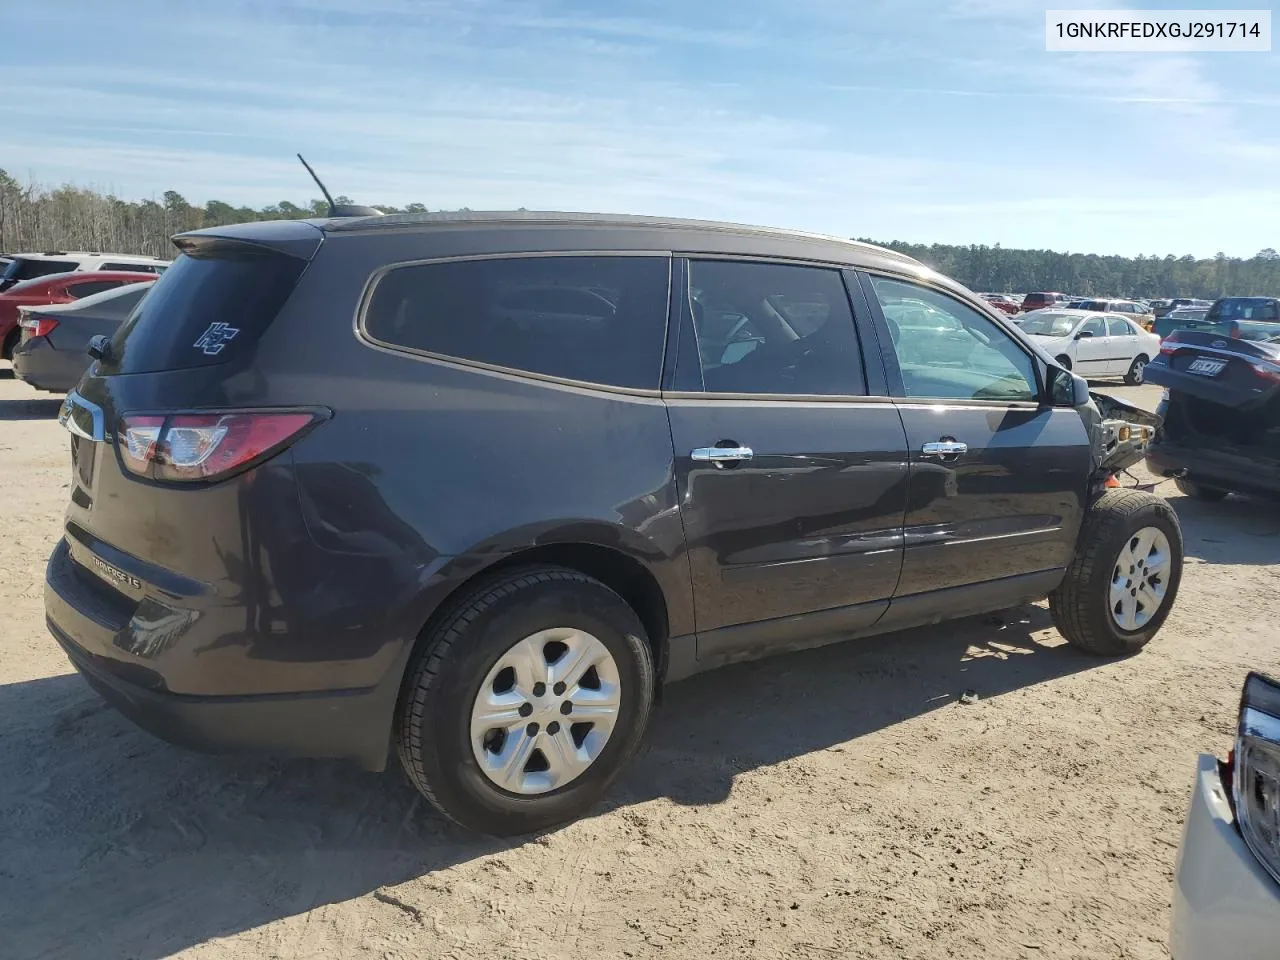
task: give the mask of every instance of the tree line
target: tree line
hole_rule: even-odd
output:
[[[1268,247],[1247,260],[1218,253],[1212,258],[1198,259],[1190,255],[1143,256],[1129,257],[1057,252],[1049,250],[1004,249],[998,245],[923,245],[892,241],[880,245],[911,256],[977,291],[992,292],[1060,291],[1071,295],[1127,298],[1188,297],[1211,299],[1226,295],[1255,296],[1280,296],[1280,254]]]
[[[1126,257],[1016,249],[982,245],[922,245],[893,241],[879,244],[916,258],[974,290],[998,292],[1053,290],[1084,296],[1215,298],[1227,294],[1280,296],[1280,254],[1269,248],[1246,260],[1219,253],[1209,260],[1175,255]],[[315,198],[301,205],[286,200],[257,209],[214,200],[196,206],[176,191],[165,191],[160,198],[131,201],[72,184],[52,187],[20,182],[0,168],[0,252],[28,252],[50,250],[93,250],[172,257],[171,235],[184,231],[241,222],[325,216],[328,203]],[[402,208],[375,204],[385,213],[424,213],[428,207],[414,202]],[[351,203],[347,197],[337,197],[337,203]]]

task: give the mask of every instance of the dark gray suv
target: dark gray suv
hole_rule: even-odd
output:
[[[175,237],[181,253],[68,397],[60,418],[72,435],[73,484],[64,532],[47,568],[47,623],[78,669],[104,697],[155,734],[201,748],[342,757],[382,770],[393,743],[410,778],[449,818],[487,833],[524,832],[576,816],[599,797],[640,743],[659,684],[731,661],[989,611],[1045,597],[1069,642],[1104,656],[1136,652],[1156,633],[1175,600],[1183,561],[1179,524],[1161,498],[1109,487],[1115,471],[1142,458],[1151,418],[1095,396],[971,293],[908,258],[873,246],[787,232],[711,223],[581,215],[373,216],[215,228]]]

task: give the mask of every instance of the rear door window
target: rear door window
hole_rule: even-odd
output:
[[[111,356],[98,365],[103,374],[150,372],[202,366],[223,362],[252,347],[282,307],[305,267],[307,262],[248,244],[221,244],[209,250],[181,256],[153,285],[112,340]]]
[[[363,331],[373,340],[386,346],[547,376],[625,388],[657,389],[660,384],[669,294],[670,260],[664,256],[588,256],[565,255],[496,258],[407,265],[393,268],[377,281],[363,317]]]
[[[867,394],[860,347],[842,276],[838,270],[768,263],[694,260],[689,263],[689,293],[687,305],[692,315],[705,392],[780,395],[854,396]]]
[[[1119,317],[1109,317],[1106,319],[1107,325],[1108,335],[1115,337],[1125,337],[1135,335],[1135,331],[1126,319]]]

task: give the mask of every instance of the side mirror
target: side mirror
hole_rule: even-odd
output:
[[[1074,339],[1079,340],[1086,338],[1091,338],[1095,335],[1091,332],[1086,331],[1082,331],[1077,333]]]
[[[1079,407],[1089,402],[1089,386],[1086,380],[1061,367],[1049,366],[1047,370],[1049,401],[1054,407]]]

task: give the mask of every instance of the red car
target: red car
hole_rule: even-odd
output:
[[[983,293],[979,295],[995,308],[1009,315],[1018,313],[1020,309],[1020,302],[1005,294],[991,293]]]
[[[156,281],[157,276],[135,272],[97,270],[69,272],[47,275],[18,283],[0,294],[0,341],[3,359],[12,359],[13,351],[20,338],[18,323],[19,307],[66,303],[97,293],[127,284]]]
[[[1064,305],[1069,298],[1061,292],[1035,292],[1026,294],[1020,308],[1024,312]]]

